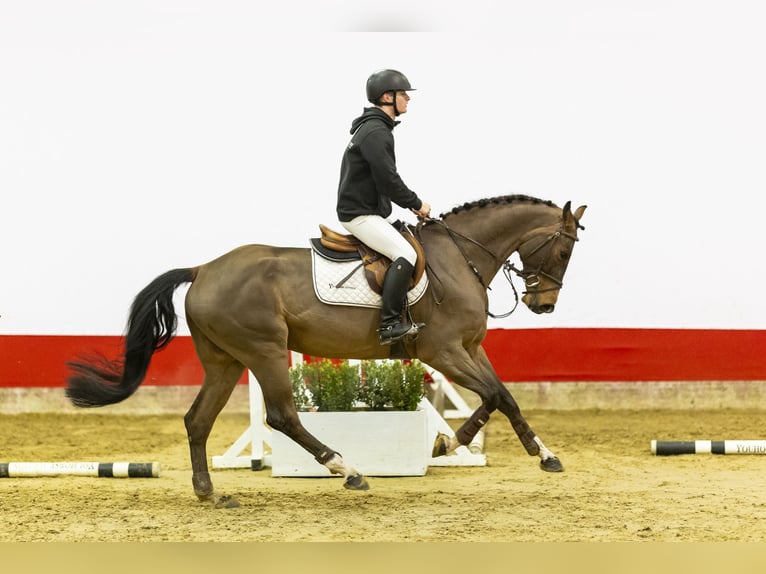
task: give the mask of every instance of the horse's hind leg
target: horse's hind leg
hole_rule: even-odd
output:
[[[193,325],[190,323],[196,349],[205,370],[204,382],[194,402],[185,416],[184,420],[188,436],[192,468],[192,480],[195,493],[199,500],[213,503],[216,508],[228,508],[240,505],[233,497],[216,495],[209,473],[207,455],[207,441],[215,420],[229,399],[234,388],[244,370],[244,366],[194,330]]]
[[[259,353],[258,359],[249,366],[261,386],[266,412],[266,421],[272,429],[282,432],[314,456],[315,460],[329,469],[331,473],[344,476],[344,487],[353,490],[368,490],[369,486],[364,476],[352,466],[346,463],[341,455],[322,443],[305,429],[300,421],[294,403],[287,365],[287,351],[272,347],[270,353]]]

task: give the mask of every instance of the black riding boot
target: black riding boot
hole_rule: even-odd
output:
[[[413,324],[402,320],[402,311],[406,300],[406,296],[414,268],[405,258],[398,258],[390,266],[385,275],[383,283],[382,306],[380,324],[378,331],[381,345],[389,345],[405,337],[415,337],[424,324],[420,323]]]

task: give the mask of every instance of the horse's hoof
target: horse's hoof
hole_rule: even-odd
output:
[[[541,469],[548,472],[563,472],[564,468],[562,464],[556,456],[540,461],[540,465]]]
[[[434,444],[431,457],[434,458],[441,456],[446,455],[449,441],[449,437],[443,433],[438,433],[436,438]]]
[[[224,495],[217,498],[214,503],[214,508],[218,509],[227,508],[235,508],[241,506],[238,500],[232,496],[228,495]]]
[[[348,476],[343,485],[346,489],[353,490],[360,490],[364,491],[369,490],[369,485],[364,476],[360,474]]]

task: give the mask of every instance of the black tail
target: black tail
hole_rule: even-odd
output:
[[[67,382],[66,395],[75,406],[84,407],[102,406],[119,402],[131,396],[143,381],[150,363],[153,353],[167,345],[175,335],[177,322],[173,301],[173,293],[182,284],[192,282],[196,276],[196,269],[177,269],[165,273],[156,278],[137,295],[132,305],[127,326],[124,355],[120,359],[110,360],[105,358],[76,361],[66,363],[73,372]]]

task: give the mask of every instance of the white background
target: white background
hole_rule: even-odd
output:
[[[516,192],[589,207],[556,313],[541,318],[521,308],[508,320],[490,322],[490,327],[638,327],[765,328],[764,224],[766,217],[766,5],[756,1],[549,1],[545,2],[327,1],[255,2],[160,0],[141,2],[0,0],[0,334],[120,334],[133,296],[151,279],[170,268],[198,265],[246,242],[304,246],[321,223],[337,226],[334,209],[340,160],[351,121],[365,107],[364,84],[370,72],[387,66],[404,71],[416,89],[396,136],[399,171],[406,182],[441,213],[465,201]],[[497,278],[490,309],[502,313],[513,304],[512,292]]]

